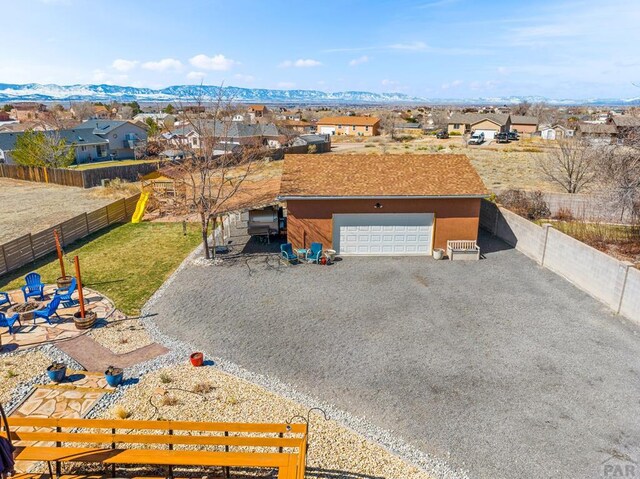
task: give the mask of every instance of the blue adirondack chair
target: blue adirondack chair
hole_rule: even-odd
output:
[[[293,251],[292,244],[290,243],[285,243],[287,244],[283,244],[280,246],[281,252],[281,256],[286,260],[291,263],[297,262],[298,261],[298,257],[297,256]]]
[[[8,317],[3,313],[0,312],[0,327],[6,327],[9,329],[9,333],[13,335],[13,327],[16,322],[17,322],[22,326],[19,318],[20,318],[19,314],[17,313],[9,317]]]
[[[4,304],[8,304],[10,306],[12,305],[11,300],[7,292],[0,292],[0,306]]]
[[[77,286],[77,281],[75,277],[73,277],[68,287],[66,288],[59,288],[55,290],[54,297],[59,297],[61,301],[66,302],[73,304],[75,302],[71,297],[76,290]]]
[[[307,251],[306,256],[306,260],[312,262],[319,263],[322,255],[323,248],[322,243],[318,243],[314,242],[315,243],[311,243],[311,247]]]
[[[55,296],[47,305],[44,309],[40,310],[34,311],[33,318],[35,324],[37,318],[41,318],[45,319],[48,324],[51,324],[50,318],[54,315],[61,320],[61,319],[57,312],[57,309],[60,303],[60,296]]]
[[[31,272],[25,276],[26,285],[21,288],[23,292],[24,296],[25,302],[27,302],[29,297],[37,297],[41,300],[45,299],[44,298],[44,283],[42,283],[40,274],[35,272]]]

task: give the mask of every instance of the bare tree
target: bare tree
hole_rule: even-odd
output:
[[[562,139],[557,141],[558,147],[550,151],[545,155],[541,155],[538,159],[538,163],[543,174],[551,181],[559,185],[568,193],[577,193],[595,181],[596,173],[595,162],[597,154],[596,150],[589,146],[588,144],[577,139]]]
[[[600,169],[600,177],[606,195],[620,213],[620,221],[624,221],[625,216],[629,216],[631,222],[640,222],[640,141],[632,139],[624,145],[612,147],[602,150]]]
[[[89,102],[81,102],[77,103],[74,103],[71,107],[74,117],[79,120],[83,121],[90,118],[94,115],[93,105]]]
[[[128,105],[124,105],[119,109],[118,113],[121,119],[124,120],[128,120],[132,118],[133,118],[133,109],[132,107]]]
[[[179,171],[182,182],[177,198],[173,198],[168,209],[173,209],[175,214],[187,217],[197,213],[201,227],[202,242],[207,260],[211,258],[209,243],[210,228],[218,224],[223,225],[222,216],[233,210],[232,200],[238,193],[253,170],[255,163],[268,155],[262,143],[244,145],[240,148],[229,142],[229,136],[231,103],[223,98],[222,87],[218,96],[213,102],[207,115],[189,112],[181,106],[185,112],[184,118],[197,136],[197,143],[185,142],[181,145],[185,158],[172,165]],[[195,102],[197,106],[202,106],[206,103],[201,91],[196,92]],[[214,233],[213,238],[213,251],[215,256],[216,237]]]
[[[528,101],[524,101],[514,107],[513,106],[512,113],[515,115],[526,115],[529,111],[531,105]]]
[[[399,120],[397,114],[392,111],[384,111],[380,116],[382,130],[394,141],[397,139],[397,134],[396,136]]]

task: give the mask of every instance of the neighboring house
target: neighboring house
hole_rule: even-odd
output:
[[[220,122],[211,120],[201,126],[207,130],[207,135],[218,143],[228,143],[240,145],[263,145],[272,148],[280,148],[286,141],[286,136],[279,133],[277,126],[271,123],[261,124],[250,124],[239,122]],[[201,147],[201,136],[192,125],[187,125],[163,134],[163,137],[176,147],[186,147],[197,149]]]
[[[343,255],[431,255],[433,248],[446,248],[447,240],[477,240],[478,234],[481,199],[488,196],[488,191],[467,157],[463,155],[385,155],[374,158],[366,154],[352,155],[314,155],[311,170],[308,155],[285,155],[279,200],[286,201],[288,241],[296,248],[309,247],[312,242],[319,242]]]
[[[105,139],[93,134],[92,128],[76,128],[78,129],[56,130],[49,130],[42,132],[46,135],[54,136],[58,139],[62,139],[69,145],[75,149],[75,161],[79,164],[88,162],[104,160],[109,158],[109,142]],[[0,163],[5,163],[10,164],[14,163],[10,153],[15,149],[18,138],[25,132],[6,132],[0,134]]]
[[[108,108],[103,105],[94,105],[93,108],[93,119],[108,119],[110,116],[110,112]]]
[[[453,113],[448,121],[448,130],[449,134],[457,134],[461,135],[472,132],[483,133],[486,140],[492,140],[497,132],[509,132],[511,128],[511,124],[510,115],[506,114],[502,114],[488,113],[484,114],[472,113]]]
[[[130,159],[135,158],[135,147],[147,141],[147,133],[146,129],[139,125],[129,121],[117,120],[87,120],[79,125],[78,128],[92,128],[92,133],[108,141],[111,159]]]
[[[256,121],[257,118],[262,118],[266,116],[269,112],[269,111],[265,105],[249,105],[247,109],[248,114],[251,121]]]
[[[16,121],[9,115],[9,113],[4,111],[0,111],[0,122]]]
[[[160,127],[165,128],[172,128],[175,124],[176,120],[176,116],[171,114],[163,113],[140,113],[132,118],[134,122],[139,122],[146,123],[147,119],[151,119],[157,123]]]
[[[554,125],[548,126],[541,127],[540,131],[540,135],[542,139],[547,140],[555,140],[567,138],[570,138],[574,136],[574,132],[573,130],[561,125]]]
[[[10,113],[12,117],[21,122],[25,121],[34,120],[40,118],[45,111],[46,113],[46,106],[43,104],[35,102],[18,102],[12,104],[12,109]]]
[[[285,110],[281,110],[276,116],[276,120],[285,120],[298,121],[302,119],[302,114],[301,112],[297,112]]]
[[[278,126],[301,133],[311,133],[315,131],[316,125],[304,120],[280,120],[276,122]]]
[[[628,115],[616,115],[611,117],[607,120],[607,124],[612,125],[616,127],[616,135],[618,143],[623,143],[631,139],[637,142],[640,138],[640,117],[636,117]]]
[[[516,131],[522,135],[522,134],[530,136],[537,131],[539,122],[537,117],[533,116],[510,115],[511,124],[510,129]]]
[[[575,136],[579,138],[590,142],[593,144],[609,144],[614,142],[617,135],[617,129],[615,125],[603,123],[592,123],[580,122],[576,127]]]
[[[322,118],[317,121],[317,131],[321,134],[359,136],[375,136],[379,135],[379,130],[380,120],[374,117],[358,116],[337,116],[335,117],[328,117]]]
[[[306,135],[301,135],[293,139],[285,151],[288,153],[308,153],[311,146],[315,153],[327,153],[331,151],[331,135],[311,134],[304,134]]]
[[[395,131],[397,135],[416,136],[422,136],[423,132],[423,129],[421,124],[413,122],[406,122],[400,123],[395,125]]]

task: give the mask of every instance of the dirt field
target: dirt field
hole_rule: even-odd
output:
[[[85,212],[92,211],[116,200],[118,195],[104,196],[98,195],[97,188],[89,189],[62,186],[0,178],[0,244],[24,235],[30,232],[34,233]]]
[[[501,190],[511,188],[530,190],[540,190],[548,192],[563,192],[557,185],[549,182],[540,172],[537,163],[540,156],[554,147],[553,142],[546,142],[539,139],[524,139],[506,144],[500,144],[489,142],[479,146],[466,146],[461,137],[452,137],[446,140],[439,140],[434,137],[425,137],[405,142],[392,142],[383,137],[346,141],[342,138],[332,145],[332,152],[361,154],[402,153],[426,154],[433,153],[447,153],[466,154],[472,161],[488,188],[492,190]]]

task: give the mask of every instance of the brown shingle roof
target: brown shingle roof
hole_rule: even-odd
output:
[[[280,192],[281,197],[341,197],[420,196],[466,196],[487,195],[488,191],[467,157],[463,155],[437,154],[429,155],[350,155],[328,154],[326,155],[286,155],[284,163]]]
[[[318,120],[317,123],[319,125],[338,125],[361,126],[372,126],[376,124],[380,121],[379,118],[372,117],[356,116],[336,116],[334,117],[325,117]]]
[[[532,125],[538,125],[538,118],[534,116],[516,115],[511,115],[511,123],[513,124]]]

